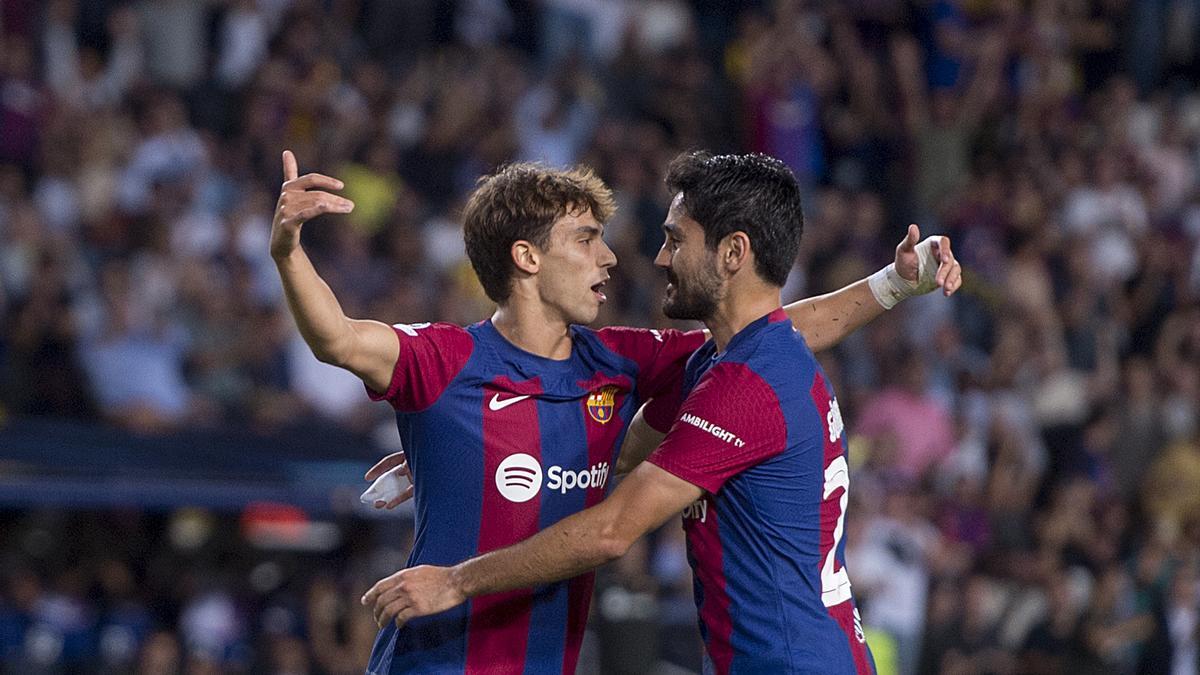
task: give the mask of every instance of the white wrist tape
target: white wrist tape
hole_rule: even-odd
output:
[[[403,464],[386,472],[377,478],[372,484],[360,497],[362,504],[373,505],[378,501],[390,502],[401,494],[405,487],[402,483],[399,471],[404,468]]]
[[[902,277],[895,269],[895,263],[892,263],[868,277],[869,286],[876,300],[886,309],[890,309],[904,299],[930,292],[936,288],[936,274],[938,266],[938,260],[932,249],[933,242],[937,237],[932,236],[915,245],[918,261],[918,280],[910,281]]]

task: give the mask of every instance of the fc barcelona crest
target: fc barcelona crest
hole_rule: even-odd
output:
[[[602,424],[606,423],[612,419],[614,412],[614,403],[615,395],[618,390],[616,386],[607,386],[589,394],[587,401],[587,409],[592,419]]]

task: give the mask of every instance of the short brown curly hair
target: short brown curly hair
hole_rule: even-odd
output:
[[[511,297],[514,266],[510,251],[514,242],[524,240],[544,249],[548,244],[552,225],[565,214],[590,212],[601,224],[610,218],[615,208],[611,189],[589,168],[583,166],[562,170],[535,163],[515,163],[501,167],[496,173],[480,178],[463,211],[464,237],[467,255],[487,296],[500,305]]]

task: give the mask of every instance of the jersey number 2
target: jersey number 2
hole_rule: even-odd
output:
[[[822,602],[827,607],[831,607],[851,599],[851,586],[848,574],[844,566],[835,571],[836,554],[844,532],[845,515],[848,499],[849,474],[847,460],[840,454],[825,468],[824,477],[823,499],[828,499],[838,488],[842,488],[838,506],[838,513],[832,539],[832,544],[823,561],[821,572]]]

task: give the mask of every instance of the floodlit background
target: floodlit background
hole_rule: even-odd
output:
[[[911,300],[822,357],[847,419],[854,469],[847,529],[848,567],[881,673],[1197,673],[1200,597],[1200,3],[1196,0],[894,0],[739,2],[665,0],[4,0],[0,5],[0,673],[361,674],[376,628],[355,599],[374,580],[402,566],[412,538],[409,514],[374,515],[356,503],[364,469],[399,444],[389,407],[368,402],[355,378],[317,363],[294,330],[266,247],[284,148],[294,149],[302,167],[343,178],[356,212],[308,224],[304,244],[350,315],[393,321],[475,322],[491,313],[464,257],[456,212],[478,176],[513,158],[589,164],[614,187],[620,207],[607,232],[620,258],[600,323],[658,326],[662,277],[650,266],[667,200],[660,177],[678,150],[761,151],[785,160],[805,186],[807,222],[802,252],[786,291],[788,299],[830,291],[885,265],[908,223],[951,236],[968,281],[957,297]],[[699,646],[680,529],[673,522],[600,574],[581,673],[675,673],[699,670]]]

